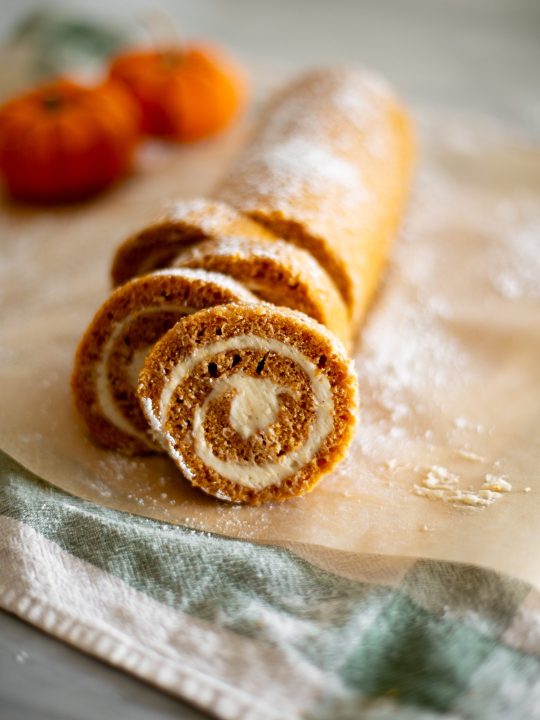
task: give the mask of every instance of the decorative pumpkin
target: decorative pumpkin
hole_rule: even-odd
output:
[[[182,141],[193,141],[215,133],[226,127],[237,113],[245,97],[246,82],[243,74],[233,63],[217,50],[205,46],[194,45],[184,48],[172,48],[160,50],[138,50],[119,55],[113,60],[110,70],[110,77],[125,84],[139,104],[142,114],[142,127],[145,132]]]
[[[129,169],[140,131],[140,121],[138,107],[122,87],[109,82],[97,87],[86,87],[61,78],[10,101],[0,109],[0,171],[10,194],[16,199],[39,202],[61,202],[82,199],[102,189],[116,180]]]

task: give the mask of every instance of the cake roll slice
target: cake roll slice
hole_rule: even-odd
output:
[[[160,450],[150,432],[136,395],[137,378],[147,353],[159,338],[181,318],[209,306],[233,302],[256,302],[256,298],[240,284],[225,275],[193,269],[170,269],[156,272],[131,281],[114,291],[97,312],[81,340],[76,353],[72,379],[72,389],[76,407],[93,437],[106,447],[118,450],[126,454],[140,454]]]
[[[235,207],[277,235],[309,251],[332,277],[347,306],[354,326],[361,320],[379,282],[392,238],[399,224],[409,190],[413,152],[413,138],[407,113],[384,82],[364,72],[348,68],[331,68],[308,72],[276,94],[262,112],[253,136],[215,193],[218,199]]]
[[[138,392],[144,412],[156,435],[162,437],[169,454],[187,479],[205,492],[220,499],[257,505],[269,501],[279,501],[308,493],[344,456],[354,433],[357,413],[357,379],[342,344],[323,326],[301,313],[267,304],[232,304],[210,308],[184,318],[165,334],[147,356],[139,378]]]
[[[182,252],[173,264],[179,267],[201,268],[226,274],[240,281],[262,300],[301,311],[323,324],[338,336],[348,348],[350,344],[350,323],[344,302],[330,277],[309,253],[281,239],[268,240],[238,237],[204,241]]]
[[[242,236],[266,239],[274,237],[272,233],[226,204],[218,201],[200,198],[178,201],[168,208],[161,217],[126,239],[118,248],[113,259],[111,273],[113,286],[118,286],[133,278],[170,265],[181,250],[202,240],[217,237],[233,237]]]

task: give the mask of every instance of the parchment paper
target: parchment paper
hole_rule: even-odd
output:
[[[154,215],[162,201],[209,191],[242,139],[242,129],[191,149],[147,145],[140,159],[140,171],[124,185],[87,204],[58,209],[29,209],[3,202],[1,226],[2,255],[0,345],[0,448],[40,476],[73,494],[121,510],[249,540],[314,544],[354,552],[430,557],[470,562],[505,571],[540,585],[540,282],[540,153],[489,121],[431,116],[420,124],[422,156],[408,217],[383,286],[362,333],[356,356],[362,402],[359,431],[348,459],[310,495],[281,505],[254,508],[235,506],[213,500],[192,489],[166,458],[128,459],[97,447],[83,430],[72,408],[68,385],[75,346],[88,321],[108,292],[110,258],[118,241]],[[436,464],[460,476],[461,487],[479,488],[487,473],[506,476],[514,489],[488,508],[468,509],[418,496],[413,489]]]

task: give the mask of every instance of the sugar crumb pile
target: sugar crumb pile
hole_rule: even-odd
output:
[[[415,494],[433,500],[439,500],[456,506],[477,507],[486,507],[501,499],[503,495],[512,491],[512,485],[505,476],[499,476],[488,473],[484,476],[484,480],[478,491],[470,488],[462,489],[461,484],[461,477],[442,466],[433,465],[419,484],[414,485]]]

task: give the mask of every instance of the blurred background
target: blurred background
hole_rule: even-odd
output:
[[[67,67],[90,72],[101,56],[123,44],[171,37],[208,38],[219,41],[243,60],[260,88],[302,67],[339,61],[365,64],[388,76],[409,102],[466,110],[493,116],[536,135],[540,134],[540,4],[539,0],[317,0],[163,0],[157,3],[146,0],[81,0],[52,4],[35,0],[2,0],[0,38],[4,49],[0,61],[0,91],[2,98],[44,75]]]

